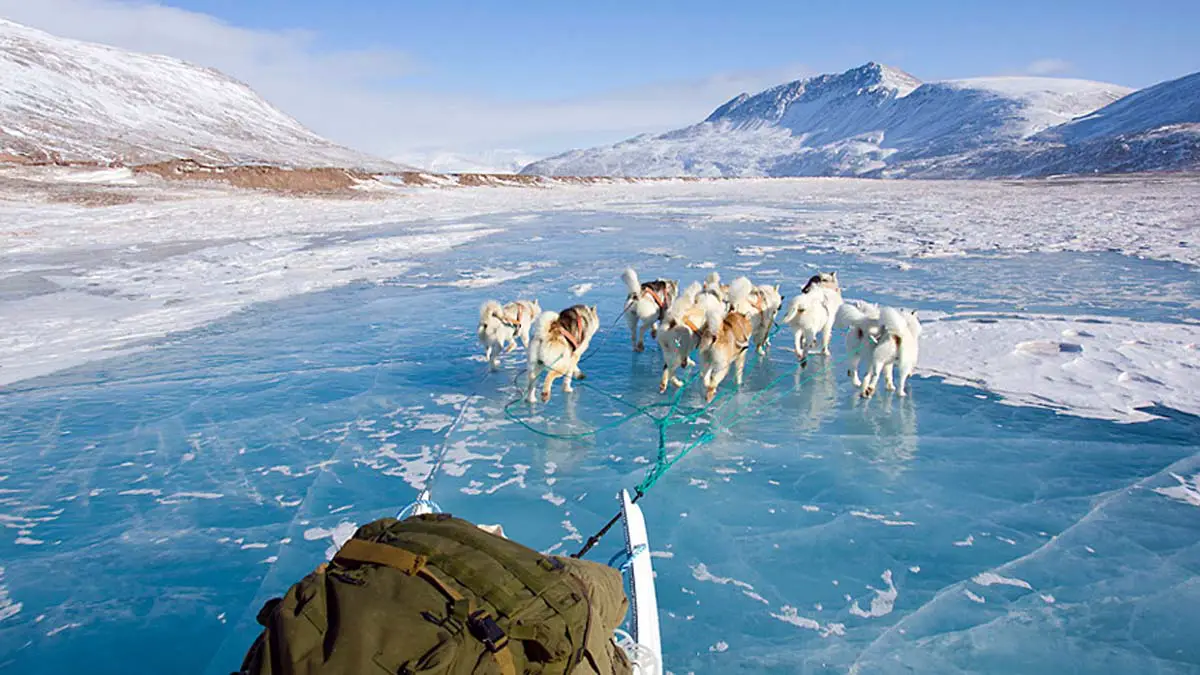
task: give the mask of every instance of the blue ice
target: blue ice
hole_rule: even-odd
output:
[[[584,366],[588,386],[543,405],[512,408],[532,425],[564,436],[610,426],[634,406],[657,402],[657,349],[633,355],[623,322],[611,328],[625,293],[617,277],[627,263],[648,277],[701,278],[710,262],[727,275],[782,282],[788,295],[816,268],[839,270],[848,295],[932,310],[1054,311],[1175,321],[1198,286],[1187,268],[1105,254],[974,256],[898,269],[893,262],[839,255],[816,246],[757,254],[746,247],[777,243],[772,234],[729,222],[683,231],[678,223],[578,213],[493,219],[508,233],[421,263],[409,276],[378,285],[358,285],[259,306],[212,325],[159,341],[148,351],[13,385],[0,397],[0,671],[16,673],[228,673],[256,634],[256,609],[323,560],[334,530],[394,513],[414,498],[438,456],[446,457],[431,486],[443,509],[476,521],[503,524],[509,536],[538,548],[568,554],[615,512],[617,490],[638,483],[656,454],[656,428],[644,416],[577,440],[539,436],[505,417],[524,354],[511,355],[500,372],[489,374],[473,340],[477,306],[487,297],[537,296],[548,309],[583,301],[598,305],[604,325]],[[999,404],[993,395],[919,376],[907,401],[887,395],[857,400],[835,357],[799,371],[780,339],[770,357],[752,362],[745,385],[724,411],[741,419],[681,461],[642,501],[655,551],[666,665],[673,673],[928,673],[1200,673],[1200,509],[1154,491],[1200,472],[1200,419],[1167,409],[1153,422],[1124,425]],[[720,414],[672,428],[667,441],[675,451]],[[591,557],[605,561],[620,545],[618,533],[602,541]],[[517,278],[486,286],[495,269],[520,272]],[[701,406],[697,392],[688,391],[682,404]]]

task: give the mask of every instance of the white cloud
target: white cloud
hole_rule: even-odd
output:
[[[498,148],[517,148],[540,155],[579,146],[614,141],[642,132],[660,131],[698,121],[719,104],[741,92],[757,90],[808,74],[808,69],[793,67],[760,72],[716,74],[698,81],[670,82],[564,100],[496,100],[466,92],[455,95],[425,92],[405,85],[403,77],[418,67],[412,56],[392,49],[325,50],[318,47],[312,32],[259,30],[233,26],[214,17],[151,2],[112,0],[0,0],[0,16],[66,37],[94,41],[140,51],[165,54],[216,68],[249,84],[269,100],[323,136],[386,157],[435,152],[477,153]]]
[[[1066,60],[1055,58],[1045,58],[1036,60],[1027,65],[1025,70],[1028,74],[1042,76],[1058,75],[1068,72],[1073,69],[1073,64]]]

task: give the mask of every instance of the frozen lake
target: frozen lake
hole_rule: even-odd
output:
[[[657,402],[658,348],[632,354],[623,320],[612,328],[625,296],[619,271],[630,264],[643,276],[698,280],[710,269],[782,285],[790,297],[815,269],[838,269],[847,296],[916,308],[927,318],[928,344],[910,398],[857,399],[842,369],[842,344],[800,374],[783,332],[769,358],[753,361],[744,388],[698,424],[671,428],[673,449],[716,420],[740,419],[670,471],[643,501],[654,549],[667,665],[675,673],[779,672],[1200,673],[1200,418],[1180,408],[1131,409],[1151,391],[1154,401],[1187,409],[1195,394],[1200,280],[1193,265],[1102,249],[921,251],[835,242],[779,214],[732,218],[729,203],[700,199],[653,207],[531,209],[440,219],[440,232],[486,232],[452,249],[412,255],[377,280],[266,301],[184,332],[141,338],[150,348],[11,383],[0,399],[0,666],[7,673],[62,673],[85,661],[93,673],[228,673],[251,642],[257,608],[323,560],[334,528],[391,514],[411,501],[439,453],[447,457],[433,494],[445,510],[474,521],[503,523],[509,536],[539,549],[569,553],[616,511],[615,493],[640,481],[656,451],[656,427],[642,417],[575,441],[540,437],[505,417],[524,352],[488,375],[473,336],[479,304],[487,298],[537,297],[545,308],[595,303],[604,325],[584,365],[588,386],[541,406],[512,408],[536,427],[565,434],[610,426],[629,411],[605,392],[637,406]],[[977,348],[1012,354],[1011,336],[1045,330],[1050,317],[1071,326],[1060,364],[1041,353],[1026,385],[959,387],[932,375],[984,377],[963,365]],[[54,296],[34,268],[52,263],[27,252],[1,299],[17,304]],[[309,248],[366,246],[413,230],[410,223],[386,223],[306,241]],[[1076,386],[1038,373],[1095,368],[1094,353],[1124,374],[1077,374]],[[1075,408],[1074,400],[1102,380],[1111,390],[1104,406]],[[852,221],[844,202],[808,205],[813,218]],[[194,259],[201,247],[168,251],[156,265]],[[1101,343],[1117,328],[1145,336],[1146,342]],[[602,541],[591,558],[604,561],[619,548],[619,534]],[[964,343],[962,327],[1005,331]],[[56,270],[83,265],[69,255]],[[683,404],[703,405],[693,390]]]

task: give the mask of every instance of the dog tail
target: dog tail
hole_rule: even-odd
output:
[[[913,339],[911,328],[909,322],[901,312],[891,307],[886,307],[881,309],[880,314],[880,319],[887,333],[895,342],[898,347],[903,341]]]
[[[743,276],[734,280],[730,286],[729,293],[729,304],[736,308],[747,301],[754,287],[751,281],[747,277]]]
[[[786,324],[790,322],[803,311],[803,295],[799,295],[792,298],[781,322]]]
[[[671,326],[678,323],[682,320],[683,314],[695,303],[700,291],[700,287],[698,283],[694,283],[685,290],[684,294],[674,300],[667,309],[663,317],[668,326]]]
[[[707,293],[702,293],[697,296],[696,303],[704,309],[706,314],[710,311],[715,310],[724,312],[726,308],[723,301],[711,294]]]
[[[686,287],[679,299],[679,301],[684,301],[688,305],[695,304],[702,291],[702,285],[698,282],[693,282]]]
[[[489,300],[481,305],[479,319],[480,326],[486,325],[493,317],[499,318],[503,318],[503,308],[500,303],[494,300]]]
[[[710,290],[714,289],[719,290],[720,286],[720,274],[714,270],[709,273],[705,278],[703,286],[704,290]]]
[[[911,335],[916,338],[920,337],[922,327],[915,311],[905,311],[904,316],[909,326],[909,330]]]
[[[842,328],[850,328],[861,327],[871,318],[861,305],[857,302],[844,303],[838,308],[835,319],[835,326]]]
[[[622,274],[622,279],[626,286],[630,296],[635,296],[640,293],[641,287],[638,276],[634,269],[631,267],[627,267]]]
[[[705,315],[705,322],[703,330],[713,334],[719,334],[721,326],[724,321],[726,315],[726,311],[724,307],[715,304],[711,304],[706,308]]]
[[[541,312],[536,321],[533,340],[545,341],[549,334],[550,327],[559,317],[559,313],[550,310]]]

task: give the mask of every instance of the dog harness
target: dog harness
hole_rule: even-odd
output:
[[[660,311],[666,309],[666,303],[662,297],[650,286],[644,286],[641,292],[650,294],[652,298],[660,308]]]
[[[762,293],[756,289],[750,294],[750,297],[752,306],[761,313],[765,310],[766,303]]]
[[[506,315],[501,315],[500,318],[501,322],[515,328],[520,328],[523,312],[523,306],[520,304],[516,304],[516,317],[515,321],[510,321]]]
[[[579,332],[578,336],[574,335],[571,330],[565,328],[561,331],[563,336],[571,346],[571,351],[575,352],[578,348],[583,336],[582,324],[583,322],[582,318],[576,313],[576,324],[575,329]]]

